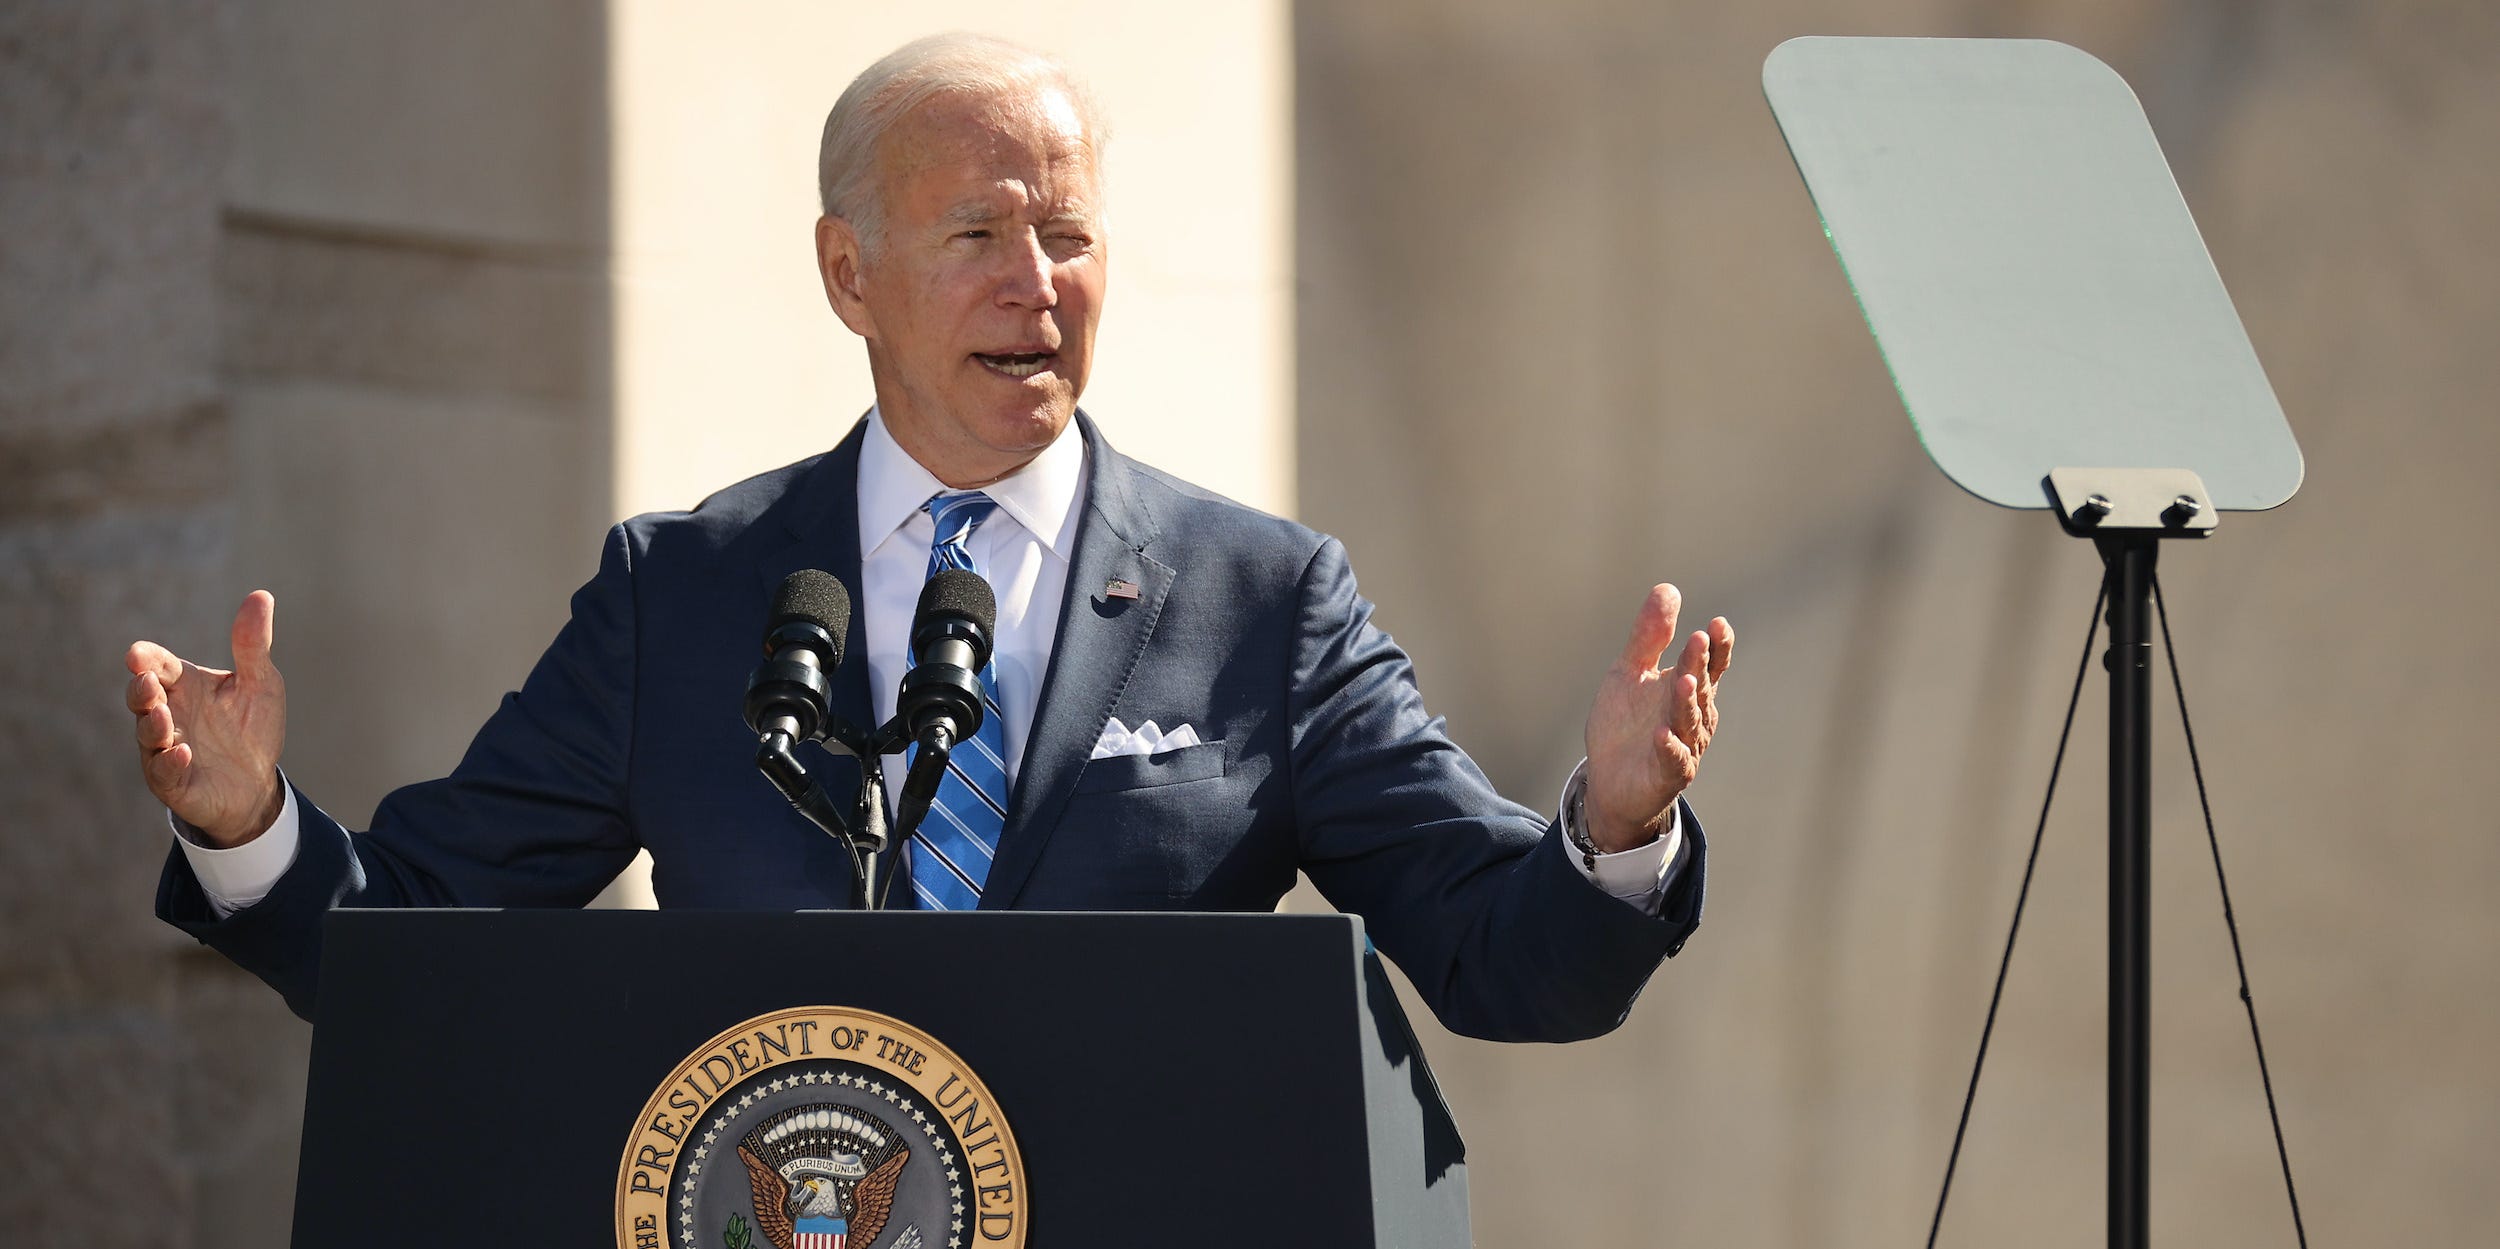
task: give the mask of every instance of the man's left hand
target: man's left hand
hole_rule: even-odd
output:
[[[1717,686],[1732,662],[1733,629],[1723,616],[1686,638],[1671,667],[1659,666],[1676,634],[1681,601],[1676,586],[1661,584],[1653,587],[1643,604],[1627,645],[1604,677],[1585,727],[1587,787],[1582,809],[1590,838],[1599,851],[1611,854],[1652,842],[1669,823],[1678,796],[1691,784],[1718,725]]]

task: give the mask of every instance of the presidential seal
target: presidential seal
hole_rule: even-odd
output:
[[[761,1016],[721,1032],[678,1065],[643,1108],[626,1147],[616,1189],[616,1238],[622,1249],[1018,1249],[1026,1237],[1024,1174],[1017,1147],[989,1092],[951,1051],[915,1028],[884,1015],[839,1007],[801,1007]]]

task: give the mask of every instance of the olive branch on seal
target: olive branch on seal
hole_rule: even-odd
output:
[[[752,1231],[742,1215],[733,1213],[729,1217],[724,1233],[724,1241],[725,1249],[751,1249],[753,1241]]]

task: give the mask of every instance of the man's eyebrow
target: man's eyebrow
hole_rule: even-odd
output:
[[[990,202],[979,200],[967,200],[949,209],[941,219],[949,230],[987,226],[1017,215]],[[1071,224],[1091,228],[1097,216],[1089,205],[1072,201],[1059,206],[1046,220],[1053,224]]]
[[[1003,214],[993,205],[982,201],[965,201],[949,209],[944,216],[944,222],[951,227],[964,227],[985,225],[999,220]]]

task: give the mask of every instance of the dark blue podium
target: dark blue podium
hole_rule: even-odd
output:
[[[296,1246],[585,1245],[774,1249],[791,1229],[849,1227],[848,1249],[996,1246],[1441,1246],[1469,1244],[1462,1144],[1358,920],[1343,916],[1156,914],[348,910],[328,917],[294,1228]]]

